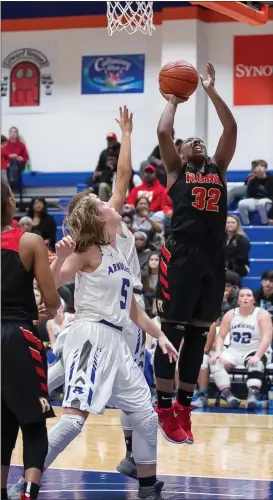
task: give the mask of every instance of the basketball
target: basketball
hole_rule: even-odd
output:
[[[193,65],[186,61],[180,60],[182,61],[171,62],[164,65],[161,70],[159,74],[159,85],[160,89],[163,93],[176,95],[174,96],[178,97],[190,97],[195,91],[198,85],[199,76],[196,70]]]

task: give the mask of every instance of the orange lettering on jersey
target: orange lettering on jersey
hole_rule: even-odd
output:
[[[195,183],[196,181],[195,174],[193,173],[186,172],[186,183]]]
[[[207,177],[210,177],[209,183],[210,182],[213,184],[218,184],[218,186],[222,186],[222,183],[220,179],[218,174],[208,174]]]
[[[206,178],[207,176],[205,175],[204,177],[199,171],[196,175],[197,182],[200,183],[205,183],[207,182]]]

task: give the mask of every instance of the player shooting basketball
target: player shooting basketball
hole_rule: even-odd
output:
[[[167,173],[168,192],[173,204],[173,211],[170,236],[162,250],[157,298],[158,313],[162,321],[162,330],[178,350],[183,336],[184,340],[179,362],[179,385],[177,401],[172,405],[173,382],[175,367],[165,361],[157,347],[155,354],[155,373],[157,382],[158,402],[157,410],[161,432],[170,442],[193,444],[190,418],[192,397],[202,361],[208,328],[219,317],[225,285],[225,268],[224,249],[227,206],[226,171],[235,151],[237,135],[237,125],[232,113],[215,89],[215,70],[210,61],[207,65],[207,79],[200,75],[202,86],[213,104],[224,128],[215,153],[210,159],[203,141],[195,136],[183,141],[180,157],[173,142],[172,133],[177,106],[189,98],[178,98],[174,95],[161,92],[168,102],[158,125],[158,135],[161,154]],[[196,70],[187,63],[178,62],[178,77],[181,81],[180,96],[184,95],[184,88],[190,96],[189,83],[183,75],[183,63],[186,76]],[[171,76],[175,75],[173,62]],[[165,70],[165,82],[168,77]]]

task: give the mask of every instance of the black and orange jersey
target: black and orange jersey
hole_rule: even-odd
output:
[[[24,231],[18,227],[14,227],[8,231],[1,233],[1,320],[5,320],[32,321],[37,318],[38,314],[33,287],[34,273],[33,266],[28,272],[25,268],[19,256],[19,243]]]

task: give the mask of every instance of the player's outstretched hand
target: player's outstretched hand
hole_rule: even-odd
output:
[[[221,354],[219,353],[218,353],[214,354],[214,355],[210,357],[209,362],[211,364],[216,364],[216,363],[221,361]]]
[[[161,94],[168,102],[172,102],[173,104],[177,105],[184,102],[188,101],[189,97],[185,97],[185,98],[182,97],[180,98],[172,94],[167,94],[162,91],[159,89]]]
[[[200,79],[203,87],[206,92],[213,88],[214,88],[215,82],[215,69],[212,63],[208,61],[207,66],[207,76],[205,79],[204,76],[200,74]]]
[[[65,260],[74,252],[76,244],[72,239],[70,235],[63,237],[55,246],[56,254],[57,258],[64,260]]]
[[[174,362],[172,361],[176,362],[179,356],[178,352],[176,350],[172,344],[167,338],[164,334],[163,335],[159,337],[158,342],[163,354],[167,354],[169,358],[170,363]]]
[[[116,121],[119,125],[122,131],[123,132],[131,134],[133,129],[133,113],[129,113],[129,111],[126,105],[122,108],[121,106],[119,109],[120,116],[119,119],[115,119]]]

